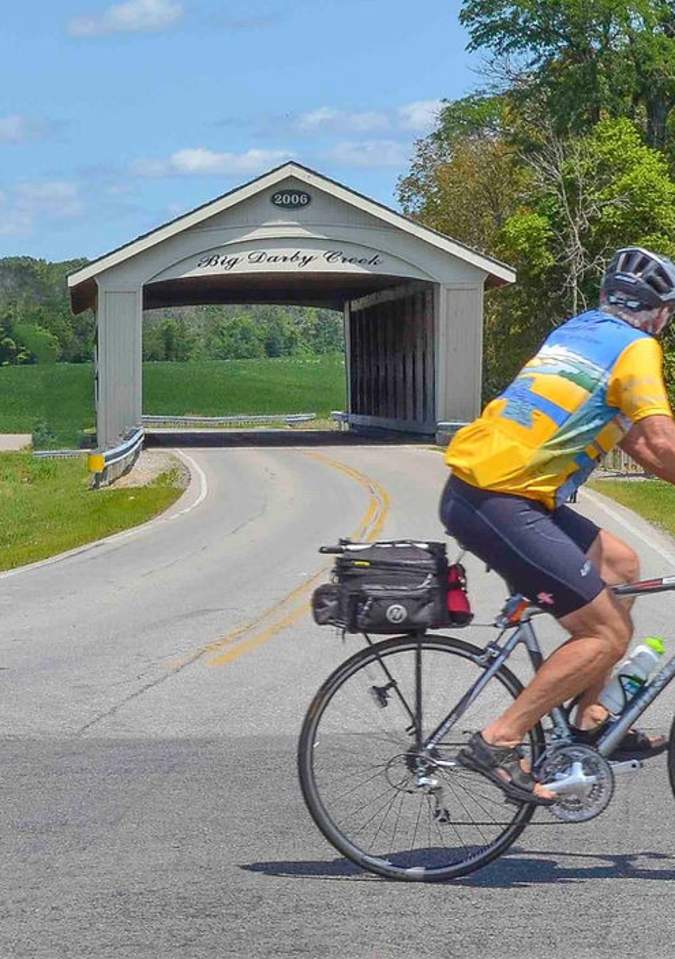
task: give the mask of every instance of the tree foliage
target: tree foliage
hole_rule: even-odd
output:
[[[220,306],[188,307],[147,312],[144,317],[143,352],[144,360],[173,361],[214,358],[231,359],[285,356],[339,352],[344,349],[341,314],[324,309],[254,305],[243,307]],[[61,361],[77,363],[92,361],[95,337],[95,317],[92,311],[71,315],[65,276],[87,262],[82,260],[53,263],[28,257],[0,259],[0,365]]]
[[[494,68],[509,80],[510,92],[521,100],[543,100],[558,132],[580,132],[597,123],[604,116],[625,116],[642,125],[649,145],[661,148],[666,146],[668,122],[675,105],[675,10],[670,0],[465,0],[459,20],[469,29],[470,49],[490,51],[496,59]]]
[[[486,298],[485,391],[488,397],[503,387],[551,328],[597,300],[599,278],[610,254],[619,246],[636,243],[675,255],[675,185],[672,178],[675,136],[675,14],[673,4],[652,0],[514,0],[464,0],[461,17],[470,34],[470,48],[492,53],[486,89],[444,105],[435,130],[417,144],[410,170],[399,182],[399,197],[405,211],[428,225],[513,265],[518,273],[517,285],[488,293]]]
[[[332,311],[313,308],[264,306],[225,307],[215,306],[182,308],[146,313],[144,318],[143,353],[145,360],[180,361],[191,359],[252,359],[256,358],[322,354],[340,352],[344,349],[342,315]]]
[[[55,363],[58,359],[60,350],[58,340],[51,332],[36,324],[24,323],[14,324],[13,331],[17,341],[22,344],[27,354],[26,362],[34,362],[44,364]]]

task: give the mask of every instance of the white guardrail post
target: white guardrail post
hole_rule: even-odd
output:
[[[109,484],[126,472],[133,466],[143,446],[144,436],[144,427],[139,427],[129,433],[120,445],[108,450],[98,450],[91,452],[88,456],[88,467],[93,476],[93,481],[92,485],[96,488]]]
[[[340,431],[346,431],[349,427],[349,414],[343,411],[331,411],[330,416],[331,420],[338,423]]]

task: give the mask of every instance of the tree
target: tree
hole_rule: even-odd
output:
[[[251,317],[243,312],[230,318],[221,319],[211,333],[210,344],[210,352],[216,359],[250,359],[264,356],[264,347],[260,333],[260,329]]]
[[[526,252],[516,256],[517,238],[512,236],[504,243],[503,227],[518,210],[530,191],[532,174],[509,139],[509,103],[503,98],[470,97],[446,105],[440,115],[437,128],[429,137],[418,141],[410,173],[398,182],[399,197],[404,211],[426,225],[487,253],[531,268],[531,276],[519,272],[518,286],[488,292],[485,299],[484,390],[486,397],[494,395],[520,364],[532,341],[533,288],[537,288],[542,265],[526,260],[530,253],[530,230],[536,226],[533,215],[527,228]],[[543,266],[549,267],[547,246],[542,243]]]
[[[143,345],[143,361],[161,361],[165,359],[164,348],[164,343],[158,323],[144,322],[142,339]]]
[[[534,189],[529,201],[505,224],[502,240],[519,256],[526,256],[531,269],[539,264],[548,267],[550,284],[565,311],[574,314],[585,308],[597,295],[598,280],[610,255],[618,246],[630,243],[647,246],[670,254],[675,248],[675,187],[662,154],[644,144],[630,120],[602,120],[587,136],[563,140],[550,129],[542,150],[524,158],[532,172]]]
[[[315,338],[313,344],[313,351],[318,354],[326,354],[344,351],[344,333],[342,316],[326,310],[317,310],[315,330]]]
[[[642,125],[649,145],[664,149],[668,135],[668,120],[675,105],[675,11],[670,0],[464,0],[460,20],[469,31],[471,50],[490,50],[494,56],[492,75],[507,81],[508,94],[520,101],[544,101],[546,114],[558,133],[584,132],[605,117],[627,116]]]
[[[30,353],[33,361],[42,364],[48,364],[55,363],[58,359],[60,350],[57,338],[51,333],[38,325],[25,323],[18,323],[13,325],[13,332],[17,343]]]
[[[673,254],[675,239],[675,189],[664,155],[646,145],[636,127],[627,119],[601,121],[583,136],[562,136],[550,125],[533,129],[528,150],[517,151],[507,138],[508,128],[470,131],[469,135],[443,133],[443,119],[433,137],[419,143],[411,174],[400,183],[400,195],[406,211],[418,217],[422,222],[512,264],[518,272],[518,284],[486,295],[484,375],[486,398],[502,388],[553,326],[596,301],[599,277],[611,252],[622,244],[639,243]],[[431,150],[435,163],[423,166]]]

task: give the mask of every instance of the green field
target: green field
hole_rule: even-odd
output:
[[[325,416],[331,409],[343,409],[345,401],[345,375],[343,355],[317,356],[253,360],[219,361],[191,361],[184,363],[154,362],[144,364],[144,413],[213,416],[243,413],[273,413],[312,412]],[[48,366],[9,366],[0,368],[0,432],[32,433],[37,420],[45,422],[53,436],[48,446],[74,447],[77,443],[79,431],[94,426],[93,391],[93,366],[84,364],[57,364]]]
[[[178,470],[163,474],[155,482],[145,486],[91,491],[85,456],[76,459],[44,460],[25,453],[2,453],[0,457],[0,569],[4,570],[35,561],[98,539],[143,522],[170,506],[181,493],[184,485]]]

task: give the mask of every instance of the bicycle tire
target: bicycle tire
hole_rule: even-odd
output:
[[[357,736],[360,748],[374,743],[365,739],[360,731],[344,731],[339,720],[335,721],[336,734],[321,732],[321,724],[328,708],[352,678],[370,666],[387,664],[387,668],[394,665],[393,657],[405,653],[416,655],[416,649],[420,647],[420,656],[434,652],[460,658],[471,665],[476,676],[486,667],[479,661],[484,650],[452,637],[426,635],[420,638],[408,635],[395,637],[360,650],[339,666],[324,682],[313,699],[305,716],[298,744],[298,769],[302,793],[310,815],[325,838],[342,854],[365,870],[390,878],[407,881],[430,882],[459,878],[485,866],[506,851],[518,837],[531,819],[536,807],[530,804],[517,806],[505,804],[500,790],[482,777],[478,777],[460,767],[452,775],[474,776],[473,783],[478,782],[482,790],[493,789],[509,819],[494,840],[461,859],[438,863],[438,848],[422,850],[421,856],[426,856],[431,864],[410,863],[413,852],[420,859],[416,849],[403,853],[388,853],[388,857],[364,850],[336,824],[330,803],[317,780],[316,750],[321,744],[323,735],[327,735],[327,750],[331,750],[331,741],[348,736]],[[508,668],[502,666],[486,688],[496,681],[507,702],[512,702],[524,687]],[[543,731],[539,723],[529,735],[532,762],[540,757],[545,744]],[[389,777],[394,759],[400,766],[408,762],[409,749],[404,757],[396,755],[388,764],[378,763],[381,768],[372,779],[382,775],[388,782],[400,775],[400,771]],[[393,791],[415,795],[404,782],[398,780],[390,785]],[[481,812],[485,817],[485,805],[494,800],[479,791]],[[344,729],[348,729],[348,717],[353,724],[356,711],[345,717]],[[472,820],[468,825],[486,826],[493,824]],[[449,820],[460,839],[459,823]],[[457,788],[456,782],[450,787],[455,795],[455,788],[468,792],[466,785]],[[450,780],[450,774],[443,773],[443,789]],[[379,689],[378,697],[384,687],[366,687],[368,692]],[[460,791],[460,804],[467,810]],[[399,801],[395,795],[389,808]],[[442,831],[437,822],[437,831],[442,838]],[[348,753],[349,761],[353,761],[353,753]],[[395,827],[392,846],[396,839]],[[334,770],[328,762],[329,772]]]
[[[671,725],[667,754],[668,773],[670,785],[674,796],[675,796],[675,716]]]

